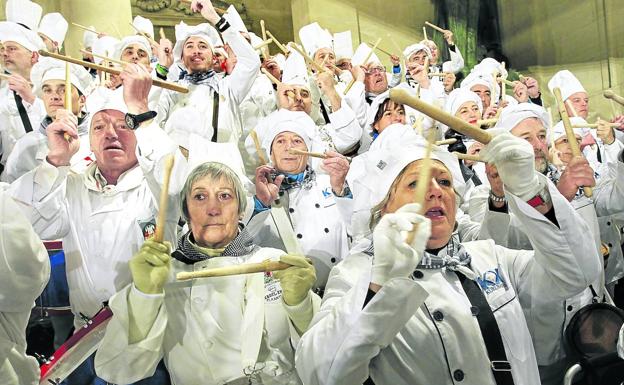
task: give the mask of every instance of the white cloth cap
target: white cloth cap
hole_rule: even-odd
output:
[[[116,110],[126,114],[128,110],[123,98],[123,94],[103,87],[98,87],[87,97],[86,108],[92,118],[99,112],[105,110]]]
[[[230,5],[223,16],[228,22],[233,30],[240,32],[247,33],[249,32],[244,23],[239,13],[234,5]]]
[[[150,19],[145,18],[139,15],[137,15],[133,20],[132,25],[139,31],[147,34],[151,37],[154,38],[155,34],[154,33],[154,28],[153,24]]]
[[[563,121],[559,121],[550,131],[548,141],[555,141],[561,137],[566,135],[565,128],[563,124]],[[591,129],[587,127],[582,127],[578,128],[573,128],[574,132],[584,138],[587,134],[591,133]],[[570,121],[572,125],[586,125],[588,124],[586,120],[580,117],[570,117]]]
[[[6,22],[0,22],[0,41],[4,43],[9,41],[14,42],[22,46],[29,51],[45,50],[46,46],[40,37],[36,32],[27,29],[20,25],[13,22],[4,21]]]
[[[517,103],[519,104],[504,108],[494,128],[502,128],[510,131],[517,125],[524,120],[530,118],[537,118],[541,120],[544,127],[548,132],[550,126],[548,114],[544,108],[538,105],[531,103]]]
[[[7,21],[25,25],[32,31],[37,31],[42,14],[42,8],[40,5],[29,0],[7,0],[5,10],[6,19]]]
[[[351,31],[347,29],[347,31],[335,33],[333,36],[333,45],[335,56],[337,61],[344,59],[351,59],[354,55],[352,39]]]
[[[131,35],[123,38],[115,47],[114,56],[113,58],[120,60],[123,52],[128,46],[135,44],[139,45],[142,49],[146,51],[148,57],[152,57],[152,52],[150,44],[148,40],[144,36],[136,35]]]
[[[553,92],[554,88],[560,88],[562,96],[563,101],[569,98],[572,94],[580,92],[586,92],[586,91],[578,79],[568,70],[561,70],[552,77],[548,83],[548,87],[551,92]]]
[[[300,86],[306,89],[310,90],[309,78],[305,60],[301,54],[293,49],[289,48],[290,52],[284,63],[282,75],[282,83],[290,85]]]
[[[494,59],[489,57],[486,57],[478,64],[471,71],[479,72],[483,72],[488,73],[491,77],[494,71],[495,71],[503,77],[506,78],[508,75],[508,73],[501,63]]]
[[[49,80],[65,80],[65,62],[47,57],[41,57],[37,63],[32,67],[31,74],[31,80],[35,87],[36,92],[40,94],[43,84]],[[81,94],[86,96],[93,79],[89,72],[82,66],[74,64],[70,64],[70,83],[79,90]]]
[[[308,151],[312,150],[313,138],[316,129],[316,125],[312,119],[303,111],[291,111],[284,109],[280,110],[264,118],[270,120],[269,130],[259,138],[263,149],[265,150],[267,154],[271,154],[272,143],[276,136],[283,132],[289,131],[299,135],[304,141],[307,147]]]
[[[473,86],[478,85],[482,85],[486,87],[490,90],[491,98],[492,103],[498,101],[499,93],[499,88],[497,84],[495,84],[494,79],[491,72],[489,73],[480,71],[476,71],[472,70],[460,84],[460,88],[464,88],[470,90]]]
[[[385,128],[370,145],[369,151],[384,149],[390,150],[394,148],[398,148],[407,144],[414,144],[423,145],[426,143],[423,137],[419,135],[413,127],[407,124],[394,123]]]
[[[223,46],[223,43],[216,29],[206,22],[195,26],[188,26],[185,22],[181,22],[175,26],[176,41],[173,52],[174,60],[180,60],[182,56],[184,44],[188,38],[195,36],[195,37],[199,37],[206,41],[213,50],[217,46]]]
[[[98,39],[98,35],[94,32],[85,30],[83,34],[83,45],[84,49],[92,48],[94,44],[97,40]],[[92,26],[87,27],[93,30],[96,28],[93,26]]]
[[[327,48],[333,51],[333,37],[327,30],[322,28],[317,22],[315,22],[302,27],[299,31],[299,37],[306,52],[311,58],[314,58],[314,54],[321,48]]]
[[[410,57],[414,54],[420,51],[425,51],[426,55],[430,58],[431,58],[431,52],[429,48],[425,45],[420,43],[415,43],[405,48],[403,52],[403,57],[404,55],[405,60],[409,60]]]
[[[285,66],[286,62],[286,58],[284,54],[280,53],[277,54],[273,56],[273,60],[278,64],[279,68],[283,70]]]
[[[262,38],[252,32],[248,32],[248,33],[250,40],[250,45],[253,47],[255,47],[262,44],[263,42]],[[262,48],[255,49],[255,50],[257,54],[258,52],[259,56],[262,52]]]
[[[381,64],[381,62],[377,55],[373,51],[366,64],[364,61],[368,55],[373,50],[365,43],[361,43],[357,48],[354,54],[353,54],[351,62],[353,66],[358,65],[366,65],[372,63]]]
[[[483,110],[482,102],[479,96],[475,93],[466,88],[457,88],[452,91],[447,97],[444,109],[446,112],[454,116],[463,104],[467,102],[472,102],[476,103],[481,114]]]
[[[38,32],[44,35],[54,42],[57,42],[59,48],[61,48],[63,44],[68,28],[68,23],[60,13],[50,13],[45,15],[44,15],[39,26]]]
[[[395,179],[404,168],[414,161],[423,159],[425,155],[425,146],[414,143],[410,143],[406,145],[392,148],[386,148],[374,151],[369,150],[367,154],[367,160],[365,166],[365,174],[361,179],[361,184],[367,188],[370,192],[370,202],[372,207],[380,203],[386,195]],[[449,170],[452,175],[456,175],[453,171],[454,167],[459,167],[457,160],[453,155],[435,145],[431,152],[431,158],[442,162]]]
[[[213,142],[206,138],[197,134],[193,133],[189,135],[188,160],[188,170],[192,172],[197,166],[207,162],[214,162],[224,164],[233,170],[241,182],[247,193],[255,193],[255,187],[249,178],[245,175],[244,164],[240,152],[236,144],[230,142],[220,143]]]
[[[116,54],[116,50],[117,46],[120,42],[119,40],[111,36],[104,36],[99,38],[93,43],[92,50],[93,54],[107,57],[112,58]],[[99,65],[103,60],[99,58],[94,56],[94,62]]]

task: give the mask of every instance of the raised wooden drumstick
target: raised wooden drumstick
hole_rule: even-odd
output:
[[[77,23],[72,22],[72,26],[73,25],[86,31],[88,31],[94,33],[98,35],[101,33],[94,29],[92,29],[90,28]]]
[[[377,50],[389,56],[393,56],[394,55],[389,52],[379,47],[376,47]],[[371,42],[367,43],[372,46],[374,46],[374,43],[369,43]]]
[[[431,173],[431,166],[432,162],[431,157],[431,152],[434,144],[435,130],[430,130],[428,134],[427,142],[425,150],[425,154],[421,164],[418,181],[419,182],[416,187],[415,196],[415,203],[420,204],[420,213],[421,215],[425,213],[425,209],[424,204],[426,195],[430,185]],[[412,243],[416,233],[417,227],[415,226],[409,233],[406,241],[408,245]]]
[[[265,156],[255,129],[252,129],[250,133],[250,137],[251,136],[255,146],[257,154],[261,164],[262,165],[268,164],[268,162]]]
[[[555,97],[560,115],[564,126],[569,146],[573,156],[582,156],[582,154],[570,121],[570,119],[564,103],[562,97],[561,91],[559,87],[555,87],[552,91]],[[593,191],[591,187],[585,186],[583,189],[584,195],[589,198],[593,196]]]
[[[437,26],[427,21],[425,21],[425,25],[429,26],[430,27],[435,30],[440,31],[438,32],[444,33],[447,31],[442,28]]]
[[[599,123],[588,123],[586,124],[572,124],[572,128],[588,128],[593,129],[598,128]],[[615,128],[620,126],[621,125],[617,123],[613,123],[607,122],[605,120],[604,124],[605,124],[609,127]]]
[[[147,33],[140,30],[132,23],[129,23],[134,30],[135,30],[138,35],[142,36],[147,39],[150,44],[155,46],[159,48],[159,44],[148,34]]]
[[[296,51],[301,55],[304,57],[305,61],[307,61],[316,71],[320,73],[325,71],[329,69],[327,69],[322,67],[317,63],[309,56],[296,44],[291,42],[287,45]]]
[[[366,65],[368,62],[370,58],[379,44],[382,38],[378,38],[373,46],[365,58],[362,63],[362,65]],[[355,83],[357,79],[353,78],[352,79],[344,90],[343,95],[346,95]]]
[[[312,152],[310,152],[292,148],[288,149],[289,154],[294,155],[302,156],[306,155],[315,158],[326,159],[331,157],[324,153]],[[350,157],[345,157],[345,159],[349,162],[351,162],[352,158]]]
[[[514,82],[508,80],[499,76],[498,78],[497,76],[497,81],[500,83],[502,83],[508,86],[513,87],[515,86]]]
[[[477,155],[473,155],[456,152],[451,153],[456,156],[458,159],[463,160],[467,160],[479,162],[485,162]]]
[[[490,142],[492,138],[491,134],[480,128],[451,115],[437,107],[411,95],[407,91],[402,89],[392,88],[389,93],[392,100],[396,103],[407,105],[419,111],[437,121],[442,123],[456,131],[482,143],[486,144]]]
[[[268,30],[266,30],[266,35],[273,40],[273,41],[283,53],[284,55],[288,55],[289,54],[289,50],[274,37],[272,33]]]
[[[123,66],[130,63],[123,61],[115,59],[101,55],[93,53],[83,49],[79,51],[84,54],[89,54],[104,61],[118,64]]]
[[[166,39],[166,34],[165,36],[164,28],[162,27],[160,27],[159,31],[160,39]]]
[[[573,117],[578,117],[578,114],[575,108],[572,103],[569,99],[566,99],[565,102],[565,106],[566,104],[572,114]]]
[[[166,224],[167,214],[167,210],[169,195],[169,187],[170,179],[174,162],[174,157],[171,153],[164,161],[163,180],[159,203],[159,209],[154,237],[154,241],[162,243],[164,238],[164,232]]]
[[[451,144],[453,144],[457,142],[457,139],[455,138],[451,138],[449,139],[448,139],[437,141],[434,143],[438,146],[446,145]]]
[[[8,80],[11,76],[10,74],[2,73],[0,73],[0,78],[3,79]],[[33,84],[34,83],[29,82],[28,83],[32,88]]]
[[[261,33],[262,40],[265,42],[269,41],[269,43],[267,43],[267,45],[274,41],[273,40],[269,38],[268,40],[266,32],[265,22],[262,18],[260,21]],[[270,56],[269,48],[268,47],[264,48],[266,46],[262,46],[263,49],[261,50],[262,56],[265,60]]]
[[[621,96],[615,93],[611,90],[606,90],[603,92],[603,96],[608,99],[610,99],[614,101],[623,106],[624,106],[624,97]]]
[[[492,118],[490,119],[485,119],[477,120],[477,121],[476,125],[480,127],[486,126],[484,127],[490,127],[496,124],[498,120],[499,119]]]
[[[427,34],[425,26],[422,27],[423,32],[424,40],[429,40]]]
[[[66,62],[65,65],[65,90],[64,97],[65,95],[64,107],[68,112],[73,114],[72,97],[72,88],[70,76],[71,73],[70,68],[70,63]],[[64,132],[63,137],[68,142],[72,142],[72,137],[66,132]]]
[[[120,69],[108,67],[85,61],[72,58],[71,57],[49,52],[44,50],[38,50],[39,54],[42,56],[49,57],[79,65],[89,68],[98,70],[107,73],[118,75],[122,72]],[[163,81],[159,79],[153,79],[151,83],[155,86],[171,90],[182,93],[188,93],[189,89],[178,84],[169,82]]]
[[[218,277],[249,274],[284,270],[292,266],[292,265],[279,261],[266,260],[259,263],[253,263],[220,267],[198,271],[177,273],[176,278],[179,281],[194,279],[199,278]]]
[[[264,52],[263,48],[264,48],[273,42],[273,39],[269,38],[270,39],[265,40],[261,43],[253,47],[254,51],[255,50],[261,49],[263,53]],[[264,56],[266,56],[265,54]],[[266,60],[266,57],[265,58]]]
[[[271,80],[271,82],[277,85],[281,85],[281,81],[276,78],[265,68],[261,68],[261,72]]]

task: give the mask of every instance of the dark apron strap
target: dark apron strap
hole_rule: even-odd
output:
[[[484,340],[491,364],[490,365],[497,385],[514,385],[511,369],[511,364],[508,362],[499,328],[494,315],[488,302],[477,282],[466,278],[463,274],[456,272],[464,290],[473,307],[473,314],[477,312],[476,316],[482,336]]]
[[[18,111],[26,133],[30,132],[33,130],[28,116],[25,108],[22,101],[22,98],[14,91],[13,93]]]
[[[329,124],[330,122],[330,121],[326,107],[325,107],[323,102],[321,98],[320,101],[320,108],[324,119],[326,124]]]
[[[219,94],[218,92],[213,90],[213,109],[212,120],[213,134],[211,140],[213,142],[217,142],[218,136],[218,131],[219,109]]]

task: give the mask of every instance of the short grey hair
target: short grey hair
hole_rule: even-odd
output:
[[[241,217],[246,209],[247,203],[246,192],[239,177],[233,169],[222,163],[216,162],[206,162],[196,167],[187,178],[180,194],[180,205],[183,216],[187,222],[190,220],[187,203],[187,196],[191,191],[194,184],[199,180],[206,177],[212,180],[218,180],[223,179],[232,184],[238,203],[238,213]]]

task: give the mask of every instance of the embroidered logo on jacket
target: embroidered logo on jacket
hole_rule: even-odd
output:
[[[477,281],[484,293],[489,294],[498,289],[505,286],[505,283],[499,270],[499,268],[494,268],[496,269],[486,271],[481,277],[477,277]]]

